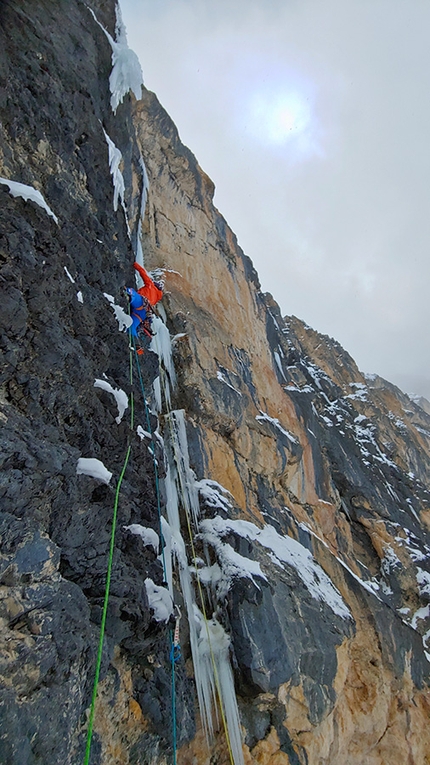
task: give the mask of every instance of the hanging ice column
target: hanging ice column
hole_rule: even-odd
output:
[[[153,387],[157,412],[161,412],[163,407],[162,402],[162,393],[164,396],[164,401],[167,412],[171,408],[171,389],[174,389],[176,382],[176,376],[172,356],[172,350],[170,334],[163,320],[158,316],[154,316],[152,326],[153,331],[155,333],[151,343],[150,349],[158,355],[159,359],[159,375],[154,382]],[[158,310],[163,313],[162,306]]]
[[[173,554],[178,564],[182,593],[185,601],[189,623],[190,641],[199,707],[203,726],[208,738],[213,735],[213,711],[217,716],[218,701],[230,753],[235,765],[243,765],[242,738],[233,677],[229,655],[230,638],[215,617],[208,619],[204,611],[205,605],[201,603],[203,612],[197,607],[186,549],[180,528],[179,505],[185,512],[193,558],[193,567],[202,600],[203,598],[202,584],[198,579],[192,528],[197,532],[200,512],[194,472],[190,469],[184,410],[173,410],[165,416],[166,427],[165,438],[168,460],[166,482],[168,524],[162,524],[166,543],[165,556]]]

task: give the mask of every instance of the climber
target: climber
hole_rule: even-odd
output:
[[[139,294],[147,299],[151,307],[152,308],[163,298],[163,285],[159,282],[154,282],[143,267],[135,261],[133,266],[143,280],[144,286],[137,290]]]
[[[163,296],[163,291],[162,284],[152,280],[144,268],[136,262],[133,265],[143,279],[144,285],[136,291],[132,288],[126,288],[126,292],[130,302],[130,314],[132,319],[132,323],[128,330],[130,335],[135,338],[143,334],[150,338],[153,336],[152,327],[153,307],[160,301]]]
[[[128,329],[129,334],[134,337],[137,337],[139,328],[142,323],[142,328],[147,335],[151,335],[150,324],[148,328],[149,317],[148,314],[151,310],[151,306],[146,298],[137,292],[133,288],[127,287],[125,290],[129,300],[130,306],[130,314],[132,321],[132,323]]]

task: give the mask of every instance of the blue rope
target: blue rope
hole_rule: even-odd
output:
[[[170,634],[170,639],[171,651],[170,649],[172,699],[171,703],[172,723],[173,765],[177,765],[177,729],[176,696],[175,664],[180,660],[180,646],[174,647],[173,632],[171,629]],[[151,451],[153,459],[155,478],[160,537],[160,541],[162,552],[164,579],[167,583],[167,573],[164,549],[164,539],[162,531],[161,512],[158,467],[155,453],[154,442],[151,446]],[[148,432],[152,435],[149,412],[139,360],[134,338],[132,339],[133,347],[136,357],[136,363],[145,409]]]
[[[164,578],[167,583],[166,566],[164,548],[164,539],[162,531],[162,524],[161,520],[162,516],[161,511],[161,507],[159,483],[158,467],[155,452],[154,443],[152,443],[150,451],[152,455],[153,459],[155,479],[157,502],[157,508],[159,524],[160,537],[160,541],[162,552]],[[133,346],[136,357],[136,362],[145,410],[148,431],[152,437],[152,432],[148,407],[146,399],[145,389],[144,385],[137,351],[134,338],[133,339]]]
[[[172,730],[173,756],[173,765],[176,765],[177,761],[176,757],[177,747],[177,732],[176,709],[176,694],[175,671],[175,665],[176,661],[174,655],[174,646],[172,636],[172,631],[170,632],[171,650],[171,673],[172,695],[172,724],[173,732]]]

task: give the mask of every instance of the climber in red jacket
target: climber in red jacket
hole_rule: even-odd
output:
[[[133,322],[128,332],[137,339],[140,330],[148,337],[153,336],[152,327],[153,307],[160,301],[163,296],[162,284],[153,281],[144,268],[136,262],[133,265],[143,279],[144,285],[136,291],[131,288],[125,288],[130,302],[130,309]],[[138,352],[144,352],[140,348]]]
[[[135,261],[133,265],[136,271],[137,270],[144,282],[144,286],[137,290],[138,293],[147,299],[152,308],[163,298],[163,290],[161,284],[152,280],[144,268]]]

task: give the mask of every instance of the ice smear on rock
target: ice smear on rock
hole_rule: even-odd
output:
[[[64,270],[71,283],[74,284],[75,282],[75,280],[70,273],[66,266],[64,266]]]
[[[58,219],[46,202],[41,193],[33,187],[19,182],[11,181],[0,176],[0,184],[8,185],[10,194],[14,197],[20,197],[27,201],[33,201],[47,213],[58,225]]]
[[[149,181],[148,177],[145,163],[141,155],[139,161],[142,172],[142,183],[141,202],[141,206],[140,213],[142,218],[144,217],[146,206],[149,188]]]
[[[102,389],[112,394],[116,401],[118,409],[118,415],[115,419],[116,423],[120,424],[125,411],[128,407],[128,398],[126,394],[123,390],[118,388],[114,388],[107,381],[96,379],[94,383],[94,387]]]
[[[112,473],[108,471],[103,462],[95,458],[79,458],[78,460],[76,472],[79,476],[81,474],[93,477],[101,481],[108,485],[112,477]]]

